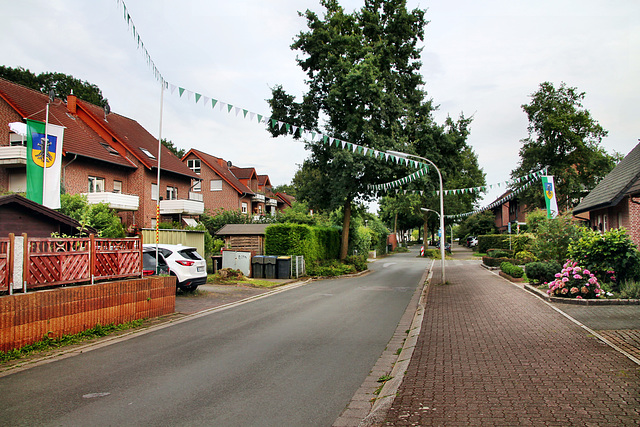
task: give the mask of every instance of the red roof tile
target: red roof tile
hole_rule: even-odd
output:
[[[50,104],[49,123],[65,127],[63,149],[64,154],[74,154],[135,169],[135,164],[104,146],[105,141],[83,121],[68,113],[66,104],[61,99],[57,99]],[[27,118],[44,122],[46,114],[46,105],[48,101],[48,96],[37,91],[0,78],[0,98],[3,99],[25,119]]]

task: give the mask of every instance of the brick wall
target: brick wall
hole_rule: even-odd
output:
[[[203,162],[201,162],[201,171],[200,176],[202,179],[201,189],[200,193],[202,193],[205,210],[211,213],[221,209],[226,210],[239,210],[241,206],[240,199],[240,195],[237,190],[220,177],[215,171],[210,168]],[[211,191],[211,180],[222,180],[222,190]],[[195,155],[191,154],[182,161],[186,164],[189,159],[198,159]],[[252,207],[249,203],[249,209]]]
[[[640,204],[633,201],[640,202],[640,197],[636,197],[634,198],[627,198],[628,202],[628,209],[629,213],[628,218],[628,226],[625,226],[627,229],[632,241],[636,244],[636,245],[640,250]]]
[[[175,309],[175,296],[176,288],[175,277],[166,276],[134,279],[81,286],[58,288],[54,289],[0,297],[0,350],[6,351],[39,341],[47,334],[51,339],[66,334],[74,334],[98,325],[119,324],[146,318],[151,318],[173,313]]]

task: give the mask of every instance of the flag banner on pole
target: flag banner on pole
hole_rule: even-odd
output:
[[[551,219],[557,217],[558,211],[554,181],[554,176],[542,176],[542,180],[547,211],[547,217]]]
[[[48,138],[45,139],[45,123],[27,119],[27,186],[26,197],[31,200],[53,209],[60,209],[60,184],[64,127],[51,124],[48,124]],[[43,194],[43,185],[47,189]],[[49,141],[45,147],[45,140]]]

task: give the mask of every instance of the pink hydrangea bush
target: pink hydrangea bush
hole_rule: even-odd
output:
[[[601,289],[597,279],[590,271],[577,265],[577,262],[567,260],[561,272],[555,274],[556,279],[548,284],[550,289],[546,292],[551,296],[581,299],[597,298],[605,295],[603,289]]]

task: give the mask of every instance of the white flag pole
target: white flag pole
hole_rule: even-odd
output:
[[[158,274],[158,254],[159,250],[158,246],[159,242],[159,230],[160,208],[160,175],[161,149],[162,145],[161,141],[162,135],[163,102],[164,89],[165,83],[163,79],[161,79],[161,89],[160,104],[159,125],[158,142],[157,165],[157,193],[156,216],[156,228],[155,232],[156,236],[156,274]]]

